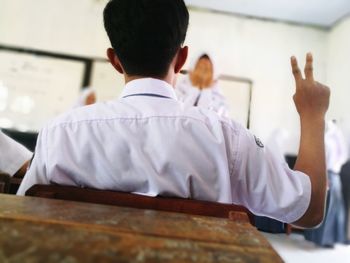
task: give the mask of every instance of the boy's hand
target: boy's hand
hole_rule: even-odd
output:
[[[315,81],[313,75],[313,58],[311,53],[308,53],[306,58],[305,73],[305,79],[303,79],[302,74],[298,66],[297,59],[294,57],[291,58],[291,62],[293,73],[296,83],[296,92],[293,98],[298,112],[301,118],[309,120],[318,119],[319,121],[320,117],[323,120],[327,111],[329,106],[330,94],[330,89],[326,86],[322,84]]]

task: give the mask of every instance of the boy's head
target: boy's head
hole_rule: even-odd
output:
[[[130,76],[136,76],[160,78],[164,78],[167,74],[170,66],[179,52],[185,39],[189,21],[189,14],[187,9],[183,0],[110,0],[104,11],[104,21],[105,27],[113,48],[108,50],[108,56],[114,66],[117,70]],[[177,66],[182,68],[183,61]],[[180,70],[176,68],[175,71]]]

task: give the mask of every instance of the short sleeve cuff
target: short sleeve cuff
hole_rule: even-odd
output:
[[[310,178],[305,174],[301,172],[297,171],[296,170],[294,176],[298,176],[300,181],[303,188],[303,190],[302,194],[299,199],[295,204],[285,216],[283,221],[286,223],[293,223],[299,220],[306,212],[309,207],[311,199],[311,187],[312,189]]]

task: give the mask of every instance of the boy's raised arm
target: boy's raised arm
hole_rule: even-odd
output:
[[[325,145],[324,141],[325,127],[325,115],[329,107],[330,89],[314,80],[313,73],[313,58],[311,54],[307,54],[305,69],[305,78],[303,78],[295,57],[291,58],[293,73],[296,83],[296,92],[293,98],[300,117],[301,129],[301,135],[299,153],[294,169],[304,173],[309,176],[311,183],[311,197],[310,204],[306,212],[298,221],[294,222],[295,225],[305,227],[313,227],[321,223],[323,219],[324,213],[327,184],[327,176],[325,156]]]

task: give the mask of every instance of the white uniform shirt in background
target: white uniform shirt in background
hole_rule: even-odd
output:
[[[211,87],[204,89],[200,90],[199,88],[193,86],[189,77],[190,76],[186,76],[176,87],[176,94],[179,101],[183,103],[186,108],[190,108],[196,106],[215,111],[218,115],[226,117],[230,116],[229,115],[229,108],[227,104],[226,98],[224,96],[220,91],[216,83]]]
[[[6,135],[0,130],[0,172],[8,174],[12,176],[28,161],[32,158],[32,154],[29,150]]]
[[[327,127],[325,137],[326,159],[326,163],[327,169],[337,174],[339,174],[343,165],[347,162],[348,156],[347,143],[345,137],[340,129],[336,124],[331,121],[327,122]]]
[[[45,127],[39,134],[35,157],[17,194],[22,195],[34,184],[46,184],[55,183],[59,184],[129,192],[152,196],[172,196],[243,205],[258,215],[264,215],[286,222],[294,222],[302,216],[309,206],[311,191],[310,179],[305,174],[290,170],[286,163],[276,159],[250,132],[234,121],[220,117],[215,112],[197,107],[187,108],[177,100],[173,87],[162,81],[153,79],[140,79],[128,83],[119,99],[106,103],[100,103],[90,106],[79,108],[61,116]]]

